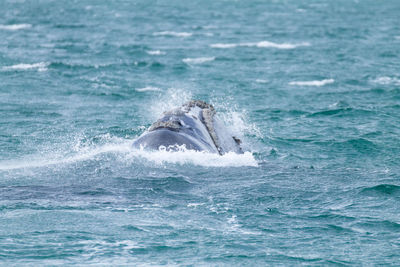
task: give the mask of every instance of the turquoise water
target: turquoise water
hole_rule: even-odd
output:
[[[245,265],[395,265],[400,263],[400,166],[400,5],[399,1],[331,1],[325,0],[303,1],[10,1],[0,1],[0,264],[5,265],[200,265],[234,266]],[[240,137],[247,152],[243,155],[230,154],[222,156],[193,152],[149,152],[132,150],[131,143],[165,111],[191,99],[201,99],[212,103],[232,133]]]

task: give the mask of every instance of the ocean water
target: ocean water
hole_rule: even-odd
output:
[[[0,265],[173,265],[196,266],[329,265],[400,265],[400,2],[396,0],[230,1],[98,1],[0,0]],[[223,156],[187,151],[173,153],[136,151],[131,148],[132,142],[166,110],[180,105],[189,99],[200,99],[212,103],[232,133],[241,138],[246,153],[240,156],[232,153]]]

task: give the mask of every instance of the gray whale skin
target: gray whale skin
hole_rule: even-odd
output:
[[[188,150],[204,151],[212,153],[217,153],[222,155],[228,152],[243,153],[240,145],[241,141],[237,138],[229,134],[223,123],[221,123],[215,115],[215,110],[211,104],[198,100],[193,100],[186,103],[180,107],[163,113],[163,116],[150,126],[150,128],[137,139],[133,142],[133,147],[142,149],[153,150],[165,149],[169,151],[179,150],[178,146],[185,146]]]

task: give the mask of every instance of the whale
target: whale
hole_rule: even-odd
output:
[[[216,111],[212,105],[200,100],[191,100],[177,108],[164,112],[161,117],[155,122],[140,136],[133,142],[133,147],[138,149],[151,150],[158,150],[177,151],[183,148],[187,150],[202,151],[222,155],[230,152],[234,152],[239,154],[243,153],[241,146],[241,140],[231,134],[224,124],[216,115]]]

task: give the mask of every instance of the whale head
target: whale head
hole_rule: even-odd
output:
[[[240,146],[240,140],[232,136],[220,120],[215,116],[216,112],[213,106],[203,101],[197,100],[193,100],[186,103],[180,107],[163,113],[163,116],[150,126],[148,130],[134,142],[134,146],[150,149],[159,149],[161,146],[172,149],[175,147],[184,145],[187,149],[191,149],[199,151],[207,151],[213,153],[223,154],[232,151],[238,153],[242,153]]]

